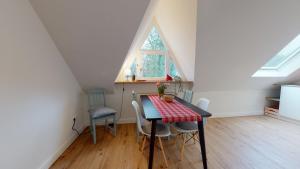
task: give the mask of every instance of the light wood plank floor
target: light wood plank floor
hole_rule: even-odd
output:
[[[279,120],[264,116],[254,116],[252,117],[220,118],[216,119],[210,119],[206,128],[206,139],[208,162],[209,169],[300,169],[300,126],[295,124]],[[101,127],[97,127],[97,144],[93,146],[91,137],[87,129],[83,133],[62,155],[53,165],[50,169],[147,169],[148,148],[143,154],[139,150],[139,146],[136,142],[135,133],[135,124],[118,125],[118,133],[116,138],[112,136]],[[184,160],[180,161],[179,147],[175,145],[173,140],[165,140],[164,145],[169,164],[169,169],[202,169],[202,164],[199,145],[192,143],[186,147],[185,152]],[[154,168],[165,168],[162,156],[159,150],[155,149]]]

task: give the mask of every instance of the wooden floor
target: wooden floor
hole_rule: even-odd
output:
[[[215,119],[210,119],[206,128],[206,139],[208,163],[209,169],[300,169],[300,126],[295,124],[279,120],[264,116],[255,116],[253,117],[221,118]],[[136,142],[135,135],[135,124],[118,125],[118,133],[116,137],[112,136],[101,127],[97,128],[97,144],[93,146],[91,136],[87,130],[73,143],[53,165],[50,169],[147,169],[148,148],[143,154],[139,150],[139,146]],[[170,169],[202,169],[199,145],[192,143],[186,147],[185,152],[184,160],[179,161],[179,150],[172,140],[165,140],[164,145],[169,164]],[[159,148],[155,149],[154,168],[165,168]]]

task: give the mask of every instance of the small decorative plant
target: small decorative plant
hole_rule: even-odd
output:
[[[161,97],[165,94],[165,90],[167,89],[168,84],[167,83],[163,83],[157,82],[156,84],[159,96]]]
[[[176,94],[183,91],[182,84],[182,78],[181,77],[177,75],[178,76],[176,76],[173,78],[175,82],[175,95],[178,95]],[[178,92],[177,89],[177,84],[179,84],[178,87]]]

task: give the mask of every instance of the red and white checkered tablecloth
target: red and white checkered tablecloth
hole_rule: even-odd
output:
[[[202,119],[202,117],[197,113],[191,109],[187,107],[175,100],[172,101],[174,102],[169,103],[160,99],[159,96],[155,95],[148,95],[149,99],[150,99],[154,106],[161,115],[162,116],[162,120],[164,123],[175,122],[194,121],[201,121]]]

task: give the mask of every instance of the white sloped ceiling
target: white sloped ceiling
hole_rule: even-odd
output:
[[[275,83],[293,82],[300,79],[300,71],[297,71],[288,77],[284,78],[251,78],[252,74],[256,71],[280,50],[300,32],[300,0],[294,0],[225,0],[198,0],[197,32],[195,66],[195,90],[203,91],[224,90],[245,90],[270,88]],[[96,87],[100,86],[108,89],[112,86],[125,58],[144,15],[150,0],[30,0],[41,19],[78,80],[83,88]]]
[[[61,52],[72,70],[74,74],[83,88],[99,87],[111,88],[125,58],[143,17],[146,9],[150,0],[30,0],[32,5],[40,17]]]
[[[299,80],[300,76],[299,70],[285,78],[251,78],[252,74],[254,73],[272,57],[300,33],[300,24],[299,20],[300,12],[300,1],[298,0],[210,0],[199,0],[198,4],[196,62],[195,77],[195,84],[196,90],[202,91],[225,90],[239,90],[266,89],[271,88],[273,83],[278,83],[293,82]]]

